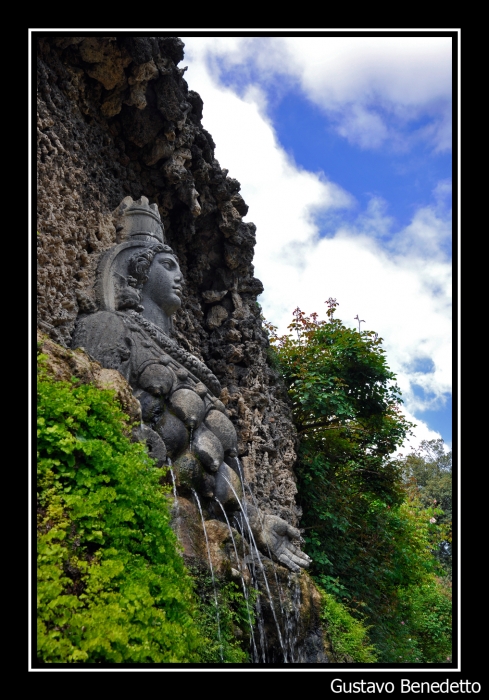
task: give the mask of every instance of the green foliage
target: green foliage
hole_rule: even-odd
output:
[[[338,303],[331,298],[328,302],[327,321],[317,321],[317,313],[308,317],[299,309],[295,310],[289,334],[278,339],[273,326],[267,324],[292,404],[294,417],[300,437],[299,460],[297,470],[299,498],[304,514],[301,524],[305,531],[306,550],[313,560],[312,575],[327,593],[346,602],[352,614],[368,622],[370,638],[379,652],[379,661],[406,659],[444,660],[449,637],[445,622],[440,622],[443,640],[432,639],[432,649],[428,652],[428,627],[421,624],[419,591],[430,591],[440,567],[432,552],[445,535],[440,519],[442,512],[434,502],[421,502],[415,489],[406,489],[406,460],[395,460],[390,456],[402,443],[412,426],[400,413],[401,400],[395,377],[387,365],[381,339],[371,331],[358,332],[343,325],[334,315]],[[406,636],[406,619],[410,618],[410,636]]]
[[[451,649],[451,601],[450,590],[437,575],[440,571],[439,563],[433,555],[433,550],[444,529],[438,522],[441,510],[433,507],[425,508],[415,494],[406,494],[406,499],[393,513],[396,526],[385,531],[392,536],[391,557],[388,561],[387,573],[391,577],[379,582],[386,595],[386,605],[381,611],[370,635],[385,662],[421,663],[444,662]],[[434,598],[439,602],[432,608]]]
[[[38,577],[38,656],[41,661],[66,663],[87,662],[139,663],[200,661],[200,649],[206,644],[195,621],[197,606],[191,580],[178,551],[175,535],[171,529],[168,502],[160,482],[162,471],[156,468],[141,444],[131,443],[127,435],[127,420],[110,392],[76,382],[52,382],[42,369],[38,384]]]
[[[370,331],[358,332],[345,326],[331,315],[329,321],[318,321],[316,313],[308,317],[297,308],[294,313],[294,320],[288,328],[298,336],[287,335],[280,338],[272,337],[270,341],[275,344],[294,409],[295,420],[302,436],[322,440],[326,431],[341,428],[348,428],[348,437],[353,438],[363,447],[375,445],[376,455],[390,454],[403,440],[410,426],[399,413],[400,395],[399,387],[391,382],[395,377],[387,365],[381,345],[382,340]]]
[[[219,578],[215,578],[219,619],[216,614],[216,602],[214,586],[208,570],[201,570],[193,569],[192,574],[196,583],[196,589],[200,600],[197,620],[202,633],[206,639],[206,644],[201,651],[202,661],[208,663],[249,663],[250,632],[250,619],[253,628],[255,623],[254,604],[257,592],[250,588],[248,606],[240,587],[233,581],[227,581]]]
[[[327,321],[318,321],[316,313],[308,317],[297,308],[290,329],[295,335],[271,338],[281,363],[301,441],[297,473],[300,500],[304,513],[303,522],[308,552],[314,560],[314,575],[326,591],[347,598],[351,605],[366,607],[366,613],[374,614],[384,602],[384,593],[377,585],[379,573],[394,579],[388,553],[392,548],[392,531],[397,522],[391,513],[403,500],[399,464],[387,458],[402,442],[410,427],[399,412],[400,400],[398,387],[393,383],[394,376],[387,366],[380,339],[368,330],[360,333],[345,326],[333,316],[337,304],[330,299]]]
[[[266,356],[269,366],[276,370],[276,371],[280,371],[282,368],[279,356],[275,349],[270,346],[266,348]]]
[[[437,521],[442,528],[440,539],[435,548],[436,555],[443,567],[444,575],[451,580],[452,568],[452,452],[445,452],[443,440],[438,440],[422,441],[419,448],[405,457],[402,463],[403,477],[410,492],[416,493],[421,503],[427,508],[435,504],[440,511]]]
[[[352,616],[347,607],[338,601],[331,594],[321,591],[322,606],[320,615],[323,623],[326,635],[331,645],[331,649],[334,662],[339,663],[374,663],[378,660],[375,650],[368,637],[368,630],[362,622]]]
[[[446,663],[451,660],[452,648],[452,610],[451,589],[440,579],[432,575],[421,580],[417,584],[400,589],[398,593],[398,607],[390,621],[390,634],[383,639],[382,657],[386,662],[397,663]]]
[[[451,589],[441,580],[435,577],[430,577],[422,581],[420,585],[401,590],[399,598],[400,603],[399,610],[400,615],[405,615],[407,628],[411,630],[420,648],[422,656],[420,660],[429,663],[450,662],[452,652],[452,604]]]

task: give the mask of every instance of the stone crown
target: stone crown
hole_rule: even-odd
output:
[[[134,200],[129,196],[123,199],[117,210],[117,223],[116,227],[117,237],[117,243],[135,237],[150,237],[164,244],[164,228],[158,210],[157,203],[149,204],[148,197],[142,196],[137,200]]]

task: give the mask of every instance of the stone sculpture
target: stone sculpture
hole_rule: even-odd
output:
[[[242,478],[238,457],[236,432],[219,397],[221,389],[219,382],[206,365],[181,347],[171,336],[173,315],[181,305],[183,278],[175,253],[164,242],[163,227],[156,204],[150,204],[145,196],[137,201],[128,196],[119,205],[116,244],[103,255],[99,264],[96,288],[97,312],[79,316],[71,347],[82,347],[106,368],[118,370],[130,384],[141,405],[141,425],[135,437],[146,442],[151,453],[159,465],[171,464],[181,492],[188,494],[193,491],[208,499],[217,499],[228,512],[235,512],[243,507]],[[265,555],[274,557],[293,571],[309,566],[310,560],[292,541],[301,539],[299,531],[277,516],[261,513],[255,505],[246,504],[246,516],[257,545]]]

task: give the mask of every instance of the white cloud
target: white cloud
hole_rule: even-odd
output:
[[[444,250],[450,234],[449,217],[445,204],[449,191],[448,182],[441,182],[434,191],[433,206],[418,208],[408,226],[397,232],[386,203],[376,196],[353,223],[341,223],[341,212],[355,204],[352,196],[319,173],[311,173],[299,168],[280,146],[268,117],[266,93],[257,87],[247,88],[238,96],[234,91],[219,84],[203,60],[190,60],[188,75],[189,85],[200,93],[204,101],[204,125],[217,141],[216,157],[241,183],[243,197],[250,207],[249,219],[257,225],[257,243],[254,262],[256,275],[266,286],[260,300],[266,318],[285,332],[293,309],[298,306],[308,313],[315,311],[325,318],[325,300],[332,295],[339,301],[337,316],[354,328],[356,313],[367,321],[362,328],[375,330],[383,338],[389,365],[397,376],[409,415],[441,406],[451,389],[450,263]],[[322,238],[314,214],[331,215],[338,223],[331,234]],[[440,437],[417,419],[416,440]],[[241,54],[235,51],[237,40],[231,39],[230,60],[241,61]],[[419,360],[432,359],[430,371],[419,371]],[[415,395],[414,384],[425,391],[424,400]]]
[[[335,103],[343,104],[360,100],[367,102],[374,98],[404,107],[411,107],[429,103],[449,96],[451,89],[451,38],[436,37],[293,37],[284,39],[290,56],[290,63],[294,65],[308,94],[318,103],[328,106]]]
[[[296,84],[309,100],[323,109],[337,133],[362,148],[377,148],[388,142],[396,149],[405,149],[420,139],[429,142],[435,151],[449,150],[451,146],[451,39],[447,37],[337,37],[189,37],[185,38],[187,56],[194,60],[206,61],[216,79],[222,71],[234,70],[235,83],[242,86],[254,82],[272,85],[280,91]],[[430,122],[411,133],[408,125],[421,117],[430,117]]]
[[[405,456],[413,450],[419,448],[422,441],[425,440],[434,440],[442,438],[440,433],[429,428],[425,422],[417,418],[412,414],[404,409],[403,412],[408,421],[417,425],[413,431],[413,435],[407,437],[402,445],[392,457]],[[445,450],[447,453],[452,446],[451,443],[445,443]]]
[[[368,111],[365,107],[359,104],[354,104],[342,114],[341,113],[336,116],[337,125],[336,129],[339,134],[344,137],[352,144],[356,144],[365,149],[372,148],[378,148],[385,142],[388,137],[388,129],[381,116],[372,111]]]

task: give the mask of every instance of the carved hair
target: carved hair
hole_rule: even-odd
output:
[[[138,250],[129,260],[128,267],[128,276],[127,280],[129,285],[141,291],[148,278],[149,270],[155,256],[160,253],[168,253],[176,257],[172,249],[164,244],[158,243],[155,245],[148,246]]]
[[[96,297],[100,310],[114,311],[128,309],[142,310],[141,303],[141,292],[149,274],[149,270],[155,256],[159,253],[168,253],[177,258],[170,247],[158,241],[142,241],[133,239],[125,241],[108,250],[102,257],[98,266],[96,286]],[[131,248],[133,251],[129,258],[125,257]]]

